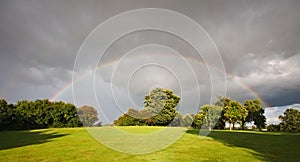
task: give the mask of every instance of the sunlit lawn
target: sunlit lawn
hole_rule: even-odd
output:
[[[214,131],[204,138],[199,138],[198,131],[193,129],[187,130],[185,134],[177,141],[168,147],[152,153],[135,155],[118,152],[108,148],[100,143],[88,133],[86,129],[82,128],[63,128],[59,129],[48,129],[25,131],[4,131],[0,132],[0,161],[203,161],[207,160],[212,161],[300,161],[300,134],[259,132],[223,131]],[[150,134],[159,131],[164,128],[156,127],[118,127],[122,130],[134,134]],[[98,131],[105,131],[110,128],[98,128]],[[132,147],[139,147],[139,145],[132,145]],[[161,141],[154,141],[158,143]],[[177,128],[183,130],[182,128]]]

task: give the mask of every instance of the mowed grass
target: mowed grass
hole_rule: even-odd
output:
[[[103,145],[92,137],[85,128],[64,128],[58,129],[54,128],[52,129],[47,129],[24,131],[4,131],[0,132],[0,161],[91,161],[300,161],[300,134],[284,133],[257,132],[243,131],[213,131],[206,137],[199,137],[199,131],[192,129],[187,130],[183,136],[173,144],[166,148],[152,153],[135,155],[118,152]],[[146,134],[159,131],[161,127],[120,127],[125,131],[138,134]],[[108,128],[100,128],[104,130]]]

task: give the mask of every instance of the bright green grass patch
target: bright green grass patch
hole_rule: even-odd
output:
[[[98,141],[104,145],[114,150],[125,153],[134,154],[141,154],[152,153],[158,151],[171,145],[177,141],[181,137],[186,133],[186,128],[176,127],[127,127],[91,127],[87,129],[91,135]]]
[[[259,132],[221,131],[213,131],[207,137],[199,138],[197,130],[189,130],[177,141],[168,147],[153,153],[137,155],[122,153],[116,151],[108,148],[98,142],[83,128],[64,128],[60,129],[47,129],[27,131],[4,131],[0,132],[0,161],[90,161],[208,161],[295,161],[299,161],[300,157],[299,153],[300,147],[300,134],[280,133]],[[129,127],[124,130],[128,129],[134,133],[150,133],[154,128],[142,127]],[[151,131],[147,129],[152,129]]]
[[[154,133],[163,129],[163,127],[149,126],[128,126],[124,127],[116,127],[126,132],[136,134],[147,134]]]

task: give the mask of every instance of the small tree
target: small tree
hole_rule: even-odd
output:
[[[95,122],[99,120],[97,116],[98,114],[97,115],[97,110],[94,108],[90,106],[86,106],[86,105],[78,109],[78,115],[81,121],[84,126],[92,126]]]
[[[179,113],[174,119],[171,123],[171,126],[183,127],[184,125],[184,116],[183,115]]]
[[[183,117],[182,126],[186,127],[190,127],[194,120],[195,116],[194,114],[187,114]]]
[[[195,128],[201,128],[202,124],[203,124],[204,118],[205,117],[204,114],[200,113],[196,114],[196,115],[192,124],[192,127]]]

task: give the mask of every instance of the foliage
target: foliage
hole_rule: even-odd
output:
[[[144,107],[145,105],[145,110],[149,111],[152,113],[153,117],[151,117],[152,121],[153,121],[153,125],[160,126],[165,126],[169,124],[175,118],[178,113],[175,107],[176,107],[179,101],[180,101],[180,97],[174,94],[173,91],[165,88],[157,88],[153,90],[149,94],[145,96]]]
[[[266,119],[264,115],[264,110],[261,105],[260,101],[257,99],[251,100],[247,100],[244,102],[244,106],[238,102],[226,97],[219,96],[217,101],[213,104],[209,105],[203,105],[200,109],[199,113],[195,114],[189,114],[183,115],[176,111],[175,107],[180,99],[178,96],[174,95],[172,91],[167,89],[162,88],[158,88],[153,90],[149,94],[145,96],[145,100],[144,102],[145,108],[139,111],[132,108],[129,109],[127,113],[124,114],[114,121],[114,125],[123,126],[145,125],[152,126],[165,126],[169,124],[171,126],[188,127],[199,128],[204,127],[210,130],[213,128],[216,129],[225,129],[225,122],[230,122],[230,131],[235,123],[240,123],[242,128],[246,122],[254,122],[257,128],[261,129],[265,127]]]
[[[76,107],[73,104],[61,102],[51,102],[47,99],[41,100],[29,101],[27,100],[19,101],[14,105],[7,105],[6,101],[2,99],[0,103],[1,104],[0,113],[0,130],[19,129],[33,129],[55,127],[77,127],[82,125],[77,115]]]
[[[244,103],[244,107],[247,109],[248,113],[247,117],[244,119],[242,119],[242,123],[241,125],[243,129],[245,124],[247,122],[251,122],[253,121],[257,128],[260,130],[265,127],[266,123],[266,117],[264,115],[264,110],[261,105],[260,101],[257,99],[253,99],[255,100],[246,100]]]
[[[217,100],[214,104],[214,105],[219,106],[224,108],[225,106],[226,108],[227,104],[228,106],[231,101],[231,99],[227,97],[222,96],[218,96],[217,99]]]
[[[247,109],[242,106],[239,102],[235,101],[230,101],[228,105],[226,107],[225,105],[224,112],[225,112],[224,115],[225,120],[229,122],[229,127],[231,131],[232,129],[232,124],[233,124],[240,121],[245,120],[248,114]]]
[[[192,124],[192,127],[195,128],[201,128],[202,125],[205,117],[204,115],[205,114],[200,113],[196,114],[196,115]]]
[[[223,108],[219,106],[217,106],[213,104],[211,105],[203,105],[200,109],[201,112],[199,113],[202,113],[204,117],[203,119],[204,119],[203,123],[210,131],[212,128],[218,121],[221,116],[221,112]]]
[[[183,115],[179,113],[170,124],[172,125],[170,126],[177,127],[183,127],[185,123],[184,120],[184,116]]]
[[[149,125],[153,125],[152,119],[151,118],[152,114],[149,111],[145,110],[136,110],[132,108],[128,109],[128,112],[122,115],[116,120],[114,121],[114,125],[119,126],[136,126]]]
[[[194,120],[196,115],[192,114],[187,114],[183,117],[182,126],[185,127],[190,127]]]
[[[114,121],[114,125],[121,126],[147,125],[150,126],[165,126],[169,124],[178,126],[184,124],[180,121],[184,119],[180,116],[178,116],[176,120],[175,117],[178,113],[175,107],[176,107],[180,99],[181,98],[174,94],[172,90],[167,89],[163,88],[156,88],[149,93],[151,94],[146,95],[145,98],[144,104],[145,108],[139,111],[132,108],[128,109],[128,112],[122,115],[116,120]],[[173,123],[170,123],[174,120],[175,120]],[[191,121],[192,123],[192,118]]]
[[[196,115],[194,114],[187,114],[183,115],[179,113],[178,113],[176,117],[174,119],[170,124],[171,126],[178,127],[191,127],[191,126],[193,123],[195,119]]]
[[[78,115],[80,120],[84,126],[91,126],[96,122],[99,120],[97,116],[98,115],[97,110],[93,107],[85,105],[81,107],[78,110]]]
[[[267,127],[267,130],[272,132],[276,132],[280,131],[280,125],[270,124],[272,125],[268,125]]]
[[[296,109],[290,108],[285,111],[283,116],[281,115],[280,114],[279,118],[282,122],[280,124],[280,129],[281,131],[294,132],[300,132],[300,111],[299,111]]]
[[[222,107],[222,109],[220,115],[221,116],[214,127],[214,129],[225,129],[225,124],[226,120],[224,116],[225,111],[224,110],[225,107],[230,103],[231,99],[227,97],[222,96],[218,96],[217,99],[217,101],[213,104],[217,106]]]
[[[2,99],[0,99],[0,126],[3,126],[9,124],[9,121],[12,119],[13,109],[7,104],[6,100]]]

